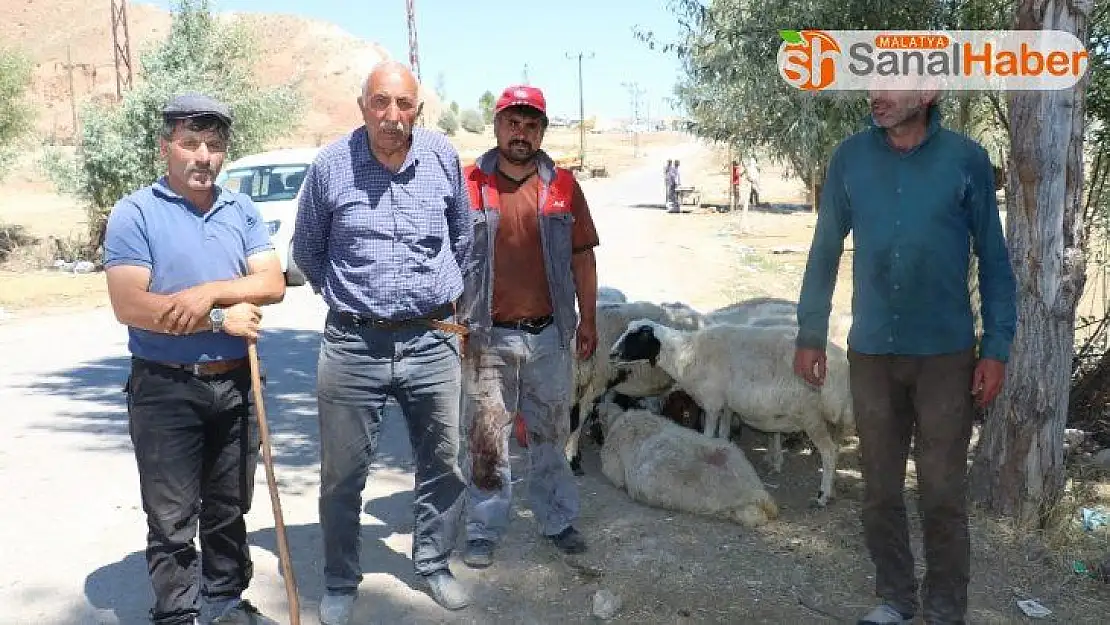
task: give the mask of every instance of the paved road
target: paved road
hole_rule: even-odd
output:
[[[121,388],[129,365],[125,331],[105,309],[36,319],[23,317],[0,322],[0,402],[0,491],[5,509],[0,519],[0,624],[144,623],[151,598],[142,552],[145,529]],[[321,592],[316,503],[318,480],[314,383],[319,331],[325,308],[308,288],[294,288],[283,303],[267,308],[260,352],[269,381],[266,394],[285,519],[289,531],[306,623],[315,623],[315,606]],[[367,571],[364,594],[373,596],[374,613],[361,614],[362,622],[410,622],[419,614],[433,614],[434,605],[426,595],[411,588],[410,544],[412,471],[408,443],[399,414],[385,418],[381,452],[365,496],[363,565]],[[642,168],[613,178],[584,182],[604,244],[599,253],[603,282],[619,286],[633,298],[674,297],[682,284],[644,281],[645,270],[631,268],[630,259],[640,258],[662,271],[672,265],[655,250],[650,254],[637,253],[637,239],[649,235],[657,246],[674,233],[674,218],[645,205],[660,204],[662,162],[673,155],[688,161],[697,148],[691,145],[647,158]],[[262,465],[257,472],[255,506],[248,518],[257,572],[249,596],[270,613],[284,619],[285,597],[277,561],[272,518]]]

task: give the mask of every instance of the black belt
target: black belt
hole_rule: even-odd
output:
[[[194,375],[201,376],[223,375],[235,371],[248,364],[248,358],[243,358],[195,363],[180,363],[157,361],[135,358],[135,360],[166,368],[181,370],[186,371]]]
[[[534,334],[538,334],[555,320],[552,314],[547,316],[520,319],[511,321],[492,321],[494,327],[518,330],[522,330]]]
[[[408,328],[416,326],[427,326],[428,322],[435,321],[440,321],[449,317],[454,314],[454,307],[450,304],[446,304],[424,316],[402,319],[391,319],[372,317],[341,311],[335,313],[339,322],[347,325],[375,327],[380,329],[393,330]]]

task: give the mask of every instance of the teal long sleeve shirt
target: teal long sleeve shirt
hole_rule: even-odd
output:
[[[930,355],[957,352],[973,346],[976,340],[967,279],[972,246],[977,257],[983,327],[979,357],[1007,361],[1016,326],[1016,287],[995,197],[993,168],[984,149],[968,137],[941,127],[937,110],[930,111],[926,140],[910,151],[900,153],[888,144],[884,130],[875,126],[849,137],[837,147],[829,163],[816,226],[799,297],[797,346],[825,349],[827,342],[831,302],[845,238],[850,231],[854,242],[852,324],[848,339],[850,349],[869,354]]]

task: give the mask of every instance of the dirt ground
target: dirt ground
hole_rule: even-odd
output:
[[[526,505],[516,496],[513,525],[491,568],[478,572],[456,568],[475,595],[475,606],[460,614],[446,614],[424,599],[415,603],[399,594],[396,581],[385,581],[358,607],[359,623],[383,622],[381,613],[403,609],[403,623],[595,623],[590,613],[593,594],[602,588],[618,594],[623,604],[613,623],[731,623],[851,622],[872,605],[873,570],[868,562],[859,526],[861,489],[854,439],[845,440],[840,458],[834,499],[825,510],[809,507],[820,477],[820,460],[808,450],[787,450],[783,474],[770,474],[765,461],[765,437],[747,433],[739,442],[778,503],[781,518],[757,530],[635,503],[601,476],[596,447],[587,439],[583,446],[585,475],[578,480],[582,501],[581,528],[592,545],[588,555],[566,559],[538,540]],[[763,167],[763,200],[769,206],[749,213],[747,233],[740,230],[739,216],[690,206],[682,216],[662,212],[662,188],[646,197],[672,151],[682,159],[685,180],[708,191],[725,183],[722,158],[697,145],[661,144],[640,163],[659,170],[636,172],[637,158],[612,179],[584,182],[604,241],[598,252],[599,273],[633,299],[686,302],[704,311],[758,294],[796,298],[814,221],[799,184],[772,167]],[[1104,623],[1110,606],[1110,587],[1072,572],[1073,560],[1107,551],[1106,527],[1089,535],[1075,530],[1062,537],[1020,533],[977,512],[972,523],[973,558],[970,623],[1025,622],[1014,601],[1035,598],[1054,612],[1048,623]],[[102,305],[102,277],[11,273],[0,275],[0,306],[24,316],[40,314],[41,306]],[[383,521],[395,531],[387,546],[392,559],[406,552],[407,498],[396,499],[396,519]],[[269,588],[261,603],[280,619],[284,602],[268,560],[260,567],[259,588]],[[310,511],[314,495],[313,471],[305,469],[304,480],[282,489],[289,506],[298,497]],[[304,567],[319,567],[315,534],[294,540],[294,558]],[[1080,500],[1067,502],[1074,518],[1079,504],[1110,506],[1110,492],[1104,479]],[[833,309],[848,313],[851,253],[846,253]],[[301,577],[306,623],[316,623],[311,570]],[[265,497],[260,490],[252,527],[267,527]],[[920,529],[915,520],[911,528],[916,559],[921,562]],[[516,450],[514,475],[526,476],[524,454]],[[403,556],[383,578],[401,577],[406,567]],[[12,199],[0,206],[0,218],[14,214]],[[57,215],[41,220],[43,229],[58,223]],[[298,474],[281,467],[286,480]],[[914,514],[911,467],[910,511]],[[386,608],[391,599],[405,607]]]

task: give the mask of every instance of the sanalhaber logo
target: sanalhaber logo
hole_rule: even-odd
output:
[[[907,79],[928,78],[939,88],[952,91],[989,90],[1058,90],[1073,87],[1088,69],[1088,53],[1080,40],[1070,33],[1057,30],[1021,31],[881,31],[783,30],[777,59],[780,76],[791,86],[809,92],[866,90],[905,89]]]

